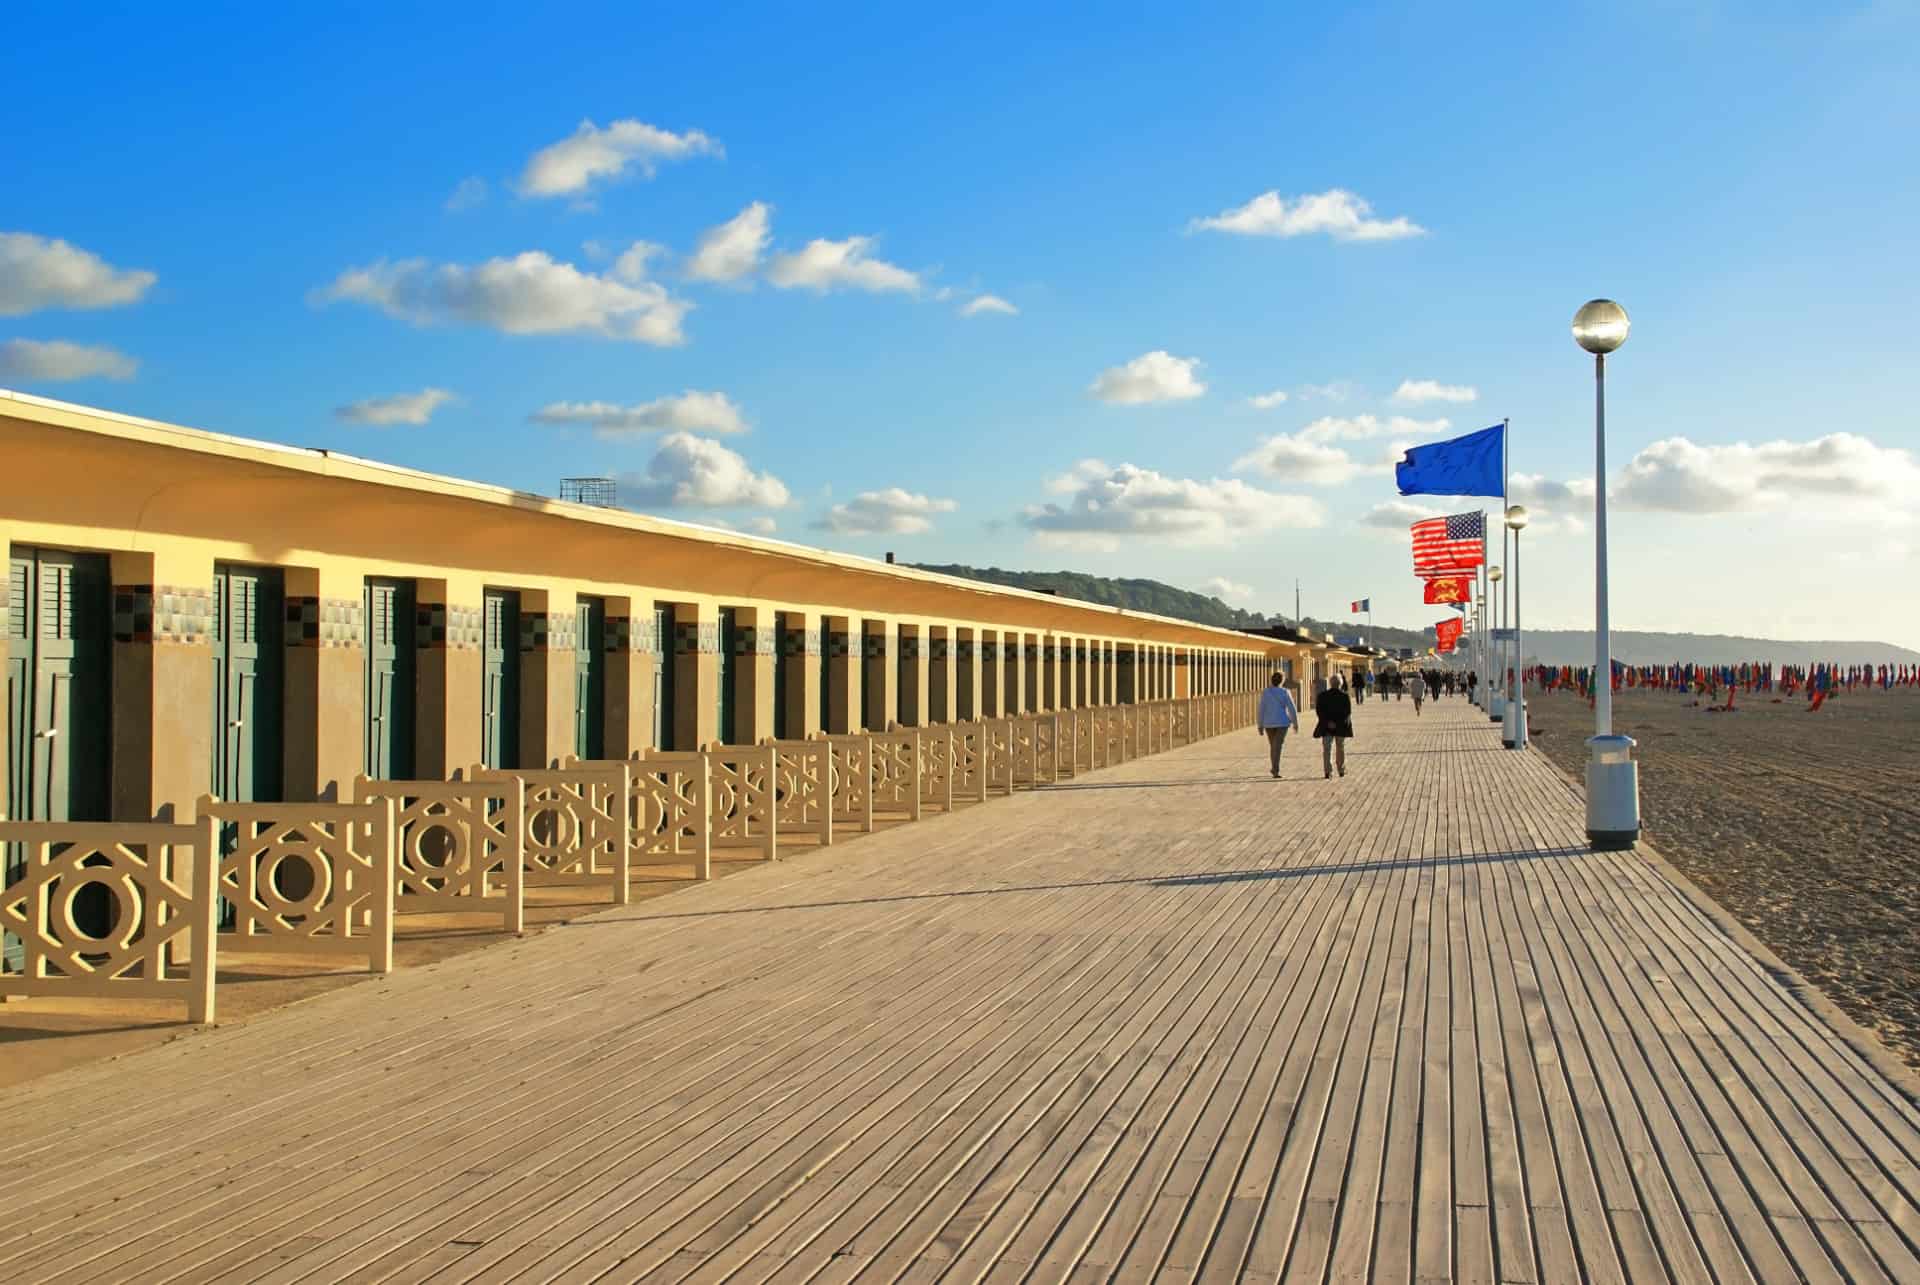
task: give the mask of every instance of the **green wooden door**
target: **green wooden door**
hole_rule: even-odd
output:
[[[377,779],[412,779],[414,772],[416,677],[415,673],[414,586],[410,581],[368,578],[364,592],[367,639],[365,683],[366,699],[365,775]]]
[[[519,718],[520,676],[519,653],[519,594],[513,591],[489,589],[484,592],[483,623],[482,764],[492,770],[519,768]]]
[[[213,651],[214,683],[213,792],[227,802],[280,801],[283,786],[284,600],[281,571],[271,568],[219,564],[215,567]]]
[[[789,668],[792,663],[793,645],[798,640],[783,622],[777,626],[775,653],[773,660],[773,730],[776,740],[788,737],[787,695],[789,687]]]
[[[832,730],[831,711],[832,707],[831,686],[832,659],[831,654],[831,633],[823,624],[819,637],[820,643],[818,655],[819,729],[824,733]]]
[[[9,747],[6,816],[16,820],[99,821],[110,818],[111,720],[111,590],[108,563],[104,556],[14,546],[9,553],[7,612],[7,707]],[[111,929],[112,899],[102,888],[85,889],[74,907],[83,928],[100,935]],[[22,945],[16,935],[0,933],[0,955],[9,971],[23,967]],[[0,856],[7,882],[19,877],[25,852],[10,844]]]
[[[674,750],[674,711],[676,659],[674,641],[674,613],[670,606],[656,604],[653,615],[656,662],[654,669],[654,713],[653,744],[660,751]]]
[[[717,706],[716,735],[722,744],[735,743],[735,719],[736,715],[734,685],[736,658],[734,654],[738,640],[737,616],[735,609],[723,608],[719,612],[719,649],[716,666],[716,702]]]
[[[575,754],[582,759],[595,760],[605,758],[605,600],[597,597],[581,597],[576,604],[575,699]]]

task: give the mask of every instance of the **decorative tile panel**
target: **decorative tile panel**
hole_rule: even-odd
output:
[[[735,630],[733,642],[733,654],[737,656],[775,655],[775,631],[772,627],[754,626],[742,626]]]
[[[521,612],[519,618],[519,647],[522,652],[569,652],[576,649],[576,620],[573,613]]]
[[[788,657],[818,657],[821,653],[822,638],[819,630],[799,630],[790,629],[781,631],[781,654]]]
[[[850,656],[850,635],[844,632],[834,631],[827,634],[827,653],[830,657],[839,658]]]
[[[885,634],[862,634],[862,656],[867,659],[885,659],[889,653],[889,637]]]
[[[957,649],[956,654],[959,659],[970,661],[976,657],[978,644],[974,641],[967,639],[958,640],[956,645]]]
[[[903,634],[900,639],[899,653],[902,658],[908,660],[919,660],[921,653],[921,645],[919,636],[915,634]]]
[[[210,641],[213,622],[213,598],[209,589],[137,584],[112,587],[114,640],[123,643],[204,645]]]
[[[433,603],[418,603],[415,610],[416,632],[416,646],[423,650],[479,650],[485,637],[483,615],[481,608]]]
[[[952,652],[952,643],[947,637],[937,637],[930,640],[931,656],[932,660],[943,661],[949,659]]]
[[[361,600],[290,595],[285,598],[285,645],[291,648],[356,648],[364,646],[364,608]]]
[[[1000,657],[1000,644],[996,641],[984,641],[979,644],[981,659],[985,662],[997,662]]]
[[[717,621],[675,622],[674,627],[674,655],[717,655],[719,651],[720,629]]]

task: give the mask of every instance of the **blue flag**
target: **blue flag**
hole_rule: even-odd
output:
[[[1404,459],[1396,465],[1396,478],[1400,495],[1426,494],[1480,496],[1503,496],[1505,492],[1504,459],[1504,425],[1498,425],[1450,440],[1407,449]]]

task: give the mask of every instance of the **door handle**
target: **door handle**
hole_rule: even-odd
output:
[[[240,719],[234,719],[229,722],[228,726],[232,729],[238,729],[244,726],[244,720]]]
[[[58,736],[59,728],[49,728],[36,733],[36,738],[41,739],[52,739]]]

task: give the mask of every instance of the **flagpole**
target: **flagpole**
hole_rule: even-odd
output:
[[[1503,475],[1501,521],[1503,567],[1501,617],[1504,626],[1511,628],[1511,576],[1509,545],[1509,532],[1505,522],[1507,510],[1510,506],[1510,470],[1509,459],[1510,419],[1503,417],[1502,450]],[[1505,644],[1502,644],[1500,680],[1505,702],[1510,704],[1514,698],[1510,686],[1508,671],[1510,667]]]

